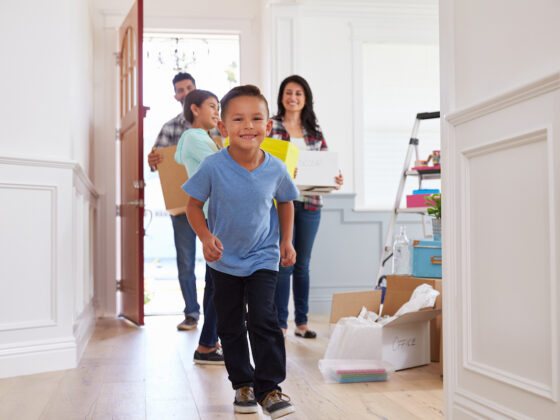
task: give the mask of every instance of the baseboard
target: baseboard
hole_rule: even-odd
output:
[[[74,337],[66,337],[47,340],[23,343],[16,343],[0,347],[0,378],[19,376],[73,368],[77,366],[76,349],[76,343]]]
[[[95,309],[92,300],[86,307],[80,316],[79,316],[74,325],[74,334],[76,345],[77,362],[80,360],[94,331],[96,322]]]
[[[90,303],[78,318],[75,323],[72,337],[55,338],[47,340],[9,344],[0,347],[0,378],[41,373],[75,368],[80,360],[93,333],[96,319],[92,303]]]

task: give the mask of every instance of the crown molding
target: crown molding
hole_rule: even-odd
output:
[[[0,156],[0,164],[25,166],[29,167],[52,168],[68,169],[73,172],[75,180],[78,180],[85,188],[91,196],[95,199],[99,198],[99,193],[79,163],[75,161],[66,161],[54,159],[45,159],[33,158],[18,156]]]
[[[560,71],[545,77],[544,77],[533,82],[510,90],[489,99],[479,102],[479,103],[451,113],[445,116],[446,121],[455,126],[460,125],[472,120],[498,111],[516,104],[551,92],[560,89]]]

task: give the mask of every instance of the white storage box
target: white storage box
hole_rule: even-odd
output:
[[[305,151],[301,150],[299,156],[297,166],[297,174],[294,180],[299,189],[302,194],[323,194],[328,193],[334,189],[337,185],[333,179],[339,174],[338,155],[336,152],[319,151]]]

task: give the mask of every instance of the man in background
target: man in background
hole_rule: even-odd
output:
[[[171,215],[174,234],[174,240],[177,256],[178,276],[181,290],[185,303],[184,313],[186,318],[176,327],[180,330],[191,330],[197,327],[200,314],[200,306],[197,299],[195,268],[196,235],[189,224],[185,214],[180,214],[175,216]],[[157,170],[157,166],[163,161],[163,157],[156,149],[176,145],[184,131],[191,129],[191,124],[184,118],[182,110],[178,115],[163,125],[151,151],[148,156],[148,162],[152,171]],[[195,79],[188,73],[180,72],[172,79],[175,93],[174,98],[183,106],[185,97],[192,91],[196,89]]]

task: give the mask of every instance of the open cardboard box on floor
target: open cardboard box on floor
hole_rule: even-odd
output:
[[[438,309],[426,309],[405,314],[386,324],[382,328],[382,360],[391,363],[398,370],[424,365],[430,363],[430,321],[442,312]],[[381,303],[381,291],[377,290],[368,290],[370,291],[358,292],[338,293],[333,295],[330,323],[336,323],[340,318],[350,316],[358,316],[362,307],[379,314]],[[404,303],[409,300],[414,289],[409,282],[402,283],[393,279],[388,278],[386,295],[382,315],[393,315],[400,307]]]
[[[384,304],[384,314],[386,310],[393,313],[409,299],[413,290],[420,285],[425,283],[430,285],[440,293],[435,302],[434,309],[442,309],[442,278],[422,278],[400,275],[388,275],[387,278],[388,285],[391,284],[393,290],[391,302],[388,303],[393,307],[388,307]],[[439,362],[441,358],[440,346],[442,325],[442,315],[440,314],[430,321],[430,350],[432,362]]]
[[[157,167],[158,171],[165,203],[166,209],[171,215],[176,215],[186,213],[187,194],[181,188],[188,178],[187,172],[185,166],[176,162],[174,157],[177,146],[170,146],[157,149],[157,152],[163,155],[163,160]]]

